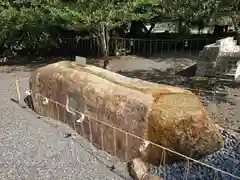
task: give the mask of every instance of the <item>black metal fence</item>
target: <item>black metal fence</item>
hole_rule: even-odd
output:
[[[120,38],[114,37],[110,39],[109,46],[109,56],[122,55],[129,55],[152,56],[183,56],[197,56],[200,51],[202,50],[205,45],[210,44],[221,38],[208,39],[210,38],[194,39],[189,38],[187,39],[142,39],[124,38]],[[101,46],[98,43],[97,39],[91,38],[82,39],[78,40],[73,38],[63,38],[58,44],[58,48],[54,50],[54,54],[65,56],[74,56],[76,55],[86,57],[100,57],[103,55]]]
[[[139,39],[119,38],[112,38],[110,42],[110,54],[117,54],[122,55],[129,54],[133,55],[150,56],[165,56],[163,55],[180,56],[185,55],[196,56],[197,53],[203,49],[204,46],[209,43],[209,39],[167,39],[169,40],[163,39],[165,40],[157,39]]]

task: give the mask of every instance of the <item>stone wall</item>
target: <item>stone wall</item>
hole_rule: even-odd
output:
[[[237,63],[240,59],[240,46],[236,44],[238,43],[237,42],[233,37],[230,37],[219,40],[212,44],[206,45],[203,49],[199,54],[198,61],[198,65],[196,73],[196,76],[206,76],[211,77],[218,76],[216,77],[234,76],[237,67]]]

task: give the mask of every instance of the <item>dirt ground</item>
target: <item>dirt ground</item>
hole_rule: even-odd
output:
[[[184,77],[176,74],[177,72],[181,71],[186,68],[196,64],[196,58],[167,58],[163,59],[159,58],[146,58],[131,56],[123,56],[111,59],[108,68],[110,70],[132,78],[138,78],[156,83],[167,84],[180,87],[188,88],[195,91],[198,90],[198,93],[209,114],[215,122],[224,128],[240,131],[240,84],[234,83],[232,81],[220,80],[205,78]],[[101,66],[103,61],[99,60],[92,63]]]

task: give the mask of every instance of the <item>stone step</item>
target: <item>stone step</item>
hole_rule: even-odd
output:
[[[235,74],[237,69],[238,68],[231,68],[229,72],[230,73]]]
[[[237,68],[232,68],[227,72],[223,74],[226,76],[232,76],[230,77],[234,76]]]

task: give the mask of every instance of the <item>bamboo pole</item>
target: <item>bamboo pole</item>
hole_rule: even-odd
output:
[[[17,96],[18,102],[20,102],[21,96],[20,97],[20,92],[19,81],[17,77],[16,77],[15,81],[15,85]]]

